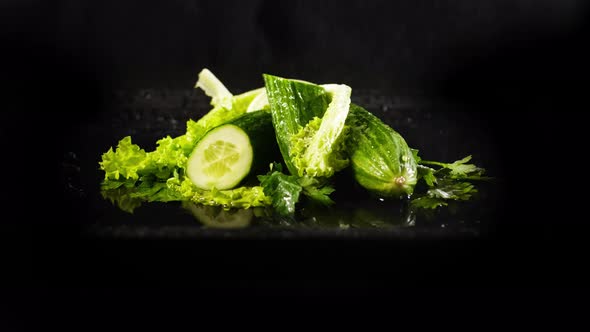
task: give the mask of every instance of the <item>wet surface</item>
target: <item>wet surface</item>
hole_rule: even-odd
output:
[[[272,211],[258,209],[242,213],[240,222],[232,219],[241,214],[202,206],[188,206],[179,202],[163,203],[145,203],[131,214],[123,211],[101,197],[99,187],[103,174],[98,168],[100,156],[124,136],[131,135],[134,142],[149,151],[154,148],[157,140],[167,135],[174,137],[184,133],[186,120],[197,119],[210,109],[207,97],[198,90],[158,90],[144,89],[113,92],[104,104],[104,112],[78,129],[71,146],[67,148],[62,164],[62,176],[64,189],[75,204],[86,209],[80,209],[81,230],[84,236],[106,238],[323,238],[430,238],[479,237],[493,229],[494,219],[497,215],[498,183],[480,183],[478,197],[474,201],[441,208],[435,212],[410,211],[406,203],[398,200],[385,200],[369,195],[348,178],[350,174],[342,173],[336,181],[335,206],[328,208],[301,203],[294,217],[284,218],[273,215]],[[492,136],[474,113],[459,106],[416,97],[387,96],[377,90],[354,90],[352,100],[375,114],[403,135],[411,147],[419,149],[422,156],[432,160],[453,161],[472,153],[474,163],[488,169],[488,175],[499,175],[500,167]]]

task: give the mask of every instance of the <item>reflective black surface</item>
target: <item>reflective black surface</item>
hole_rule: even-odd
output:
[[[477,237],[490,231],[497,213],[497,193],[502,184],[499,159],[490,135],[479,121],[457,105],[451,105],[416,97],[385,96],[378,91],[362,90],[353,92],[353,101],[369,109],[401,133],[413,148],[418,148],[425,159],[436,159],[450,162],[472,153],[476,164],[487,168],[490,175],[498,177],[497,181],[476,183],[481,189],[473,201],[459,203],[433,211],[411,210],[407,202],[396,199],[384,199],[372,195],[357,185],[348,171],[341,172],[335,179],[334,207],[323,207],[303,202],[294,216],[283,218],[275,215],[270,209],[225,213],[210,208],[178,203],[145,203],[132,213],[125,212],[101,197],[98,186],[104,174],[97,167],[103,153],[125,136],[131,135],[135,142],[150,151],[158,139],[167,135],[176,136],[184,133],[185,123],[190,118],[197,119],[209,110],[208,99],[200,90],[152,90],[116,91],[105,105],[100,118],[80,128],[75,140],[82,144],[76,149],[74,144],[64,157],[62,167],[64,186],[76,205],[86,205],[89,215],[81,225],[84,236],[139,237],[172,238],[181,237],[294,238],[324,237],[351,238],[435,236],[439,237],[468,236]],[[242,216],[243,222],[234,220],[226,224],[221,220],[229,216]]]
[[[67,205],[65,218],[56,224],[46,224],[47,233],[37,232],[43,242],[53,244],[39,267],[43,270],[70,271],[66,276],[60,272],[46,276],[47,282],[60,284],[103,285],[185,285],[226,290],[252,283],[262,286],[301,287],[300,280],[307,280],[308,285],[328,285],[332,287],[387,287],[400,283],[407,286],[485,285],[483,277],[490,272],[492,255],[489,245],[496,233],[496,223],[502,215],[502,159],[497,152],[493,135],[487,131],[484,123],[462,106],[415,96],[398,96],[375,91],[353,88],[353,101],[364,106],[398,130],[412,146],[431,158],[451,161],[472,153],[476,163],[488,169],[489,174],[498,177],[498,181],[480,184],[480,197],[473,201],[430,214],[410,212],[406,203],[396,200],[381,201],[357,187],[346,172],[340,173],[333,198],[338,203],[329,209],[302,203],[294,218],[277,218],[267,211],[255,210],[224,215],[218,210],[175,203],[146,203],[129,215],[101,197],[99,187],[103,174],[97,167],[101,154],[125,135],[132,135],[136,142],[147,149],[153,148],[156,140],[162,136],[183,134],[185,121],[191,116],[197,118],[208,110],[207,98],[200,91],[191,89],[173,90],[120,90],[106,97],[99,116],[73,130],[60,163],[60,181]],[[219,228],[219,217],[234,223],[235,228]],[[373,280],[369,283],[358,284],[359,280]],[[466,267],[470,273],[461,276]]]
[[[588,98],[587,5],[580,1],[455,1],[451,2],[355,1],[344,7],[341,2],[316,2],[170,1],[154,4],[137,1],[62,1],[10,1],[2,34],[3,103],[2,134],[5,223],[26,227],[26,239],[17,238],[9,253],[31,248],[33,263],[27,278],[46,285],[175,285],[229,288],[233,285],[256,285],[367,287],[474,285],[554,285],[587,284],[585,269],[586,234],[571,226],[588,225],[583,216],[585,195],[578,195],[576,189],[585,187],[583,159]],[[493,186],[488,197],[465,211],[465,218],[439,216],[432,222],[416,217],[416,227],[297,229],[294,242],[275,227],[250,227],[238,230],[207,230],[179,205],[145,205],[134,215],[127,215],[98,196],[100,154],[127,133],[148,150],[164,134],[181,134],[187,117],[204,113],[207,101],[191,88],[199,69],[209,67],[235,92],[262,85],[261,72],[297,77],[320,83],[335,82],[351,84],[355,102],[382,116],[415,147],[434,160],[452,160],[472,153],[476,162],[504,181]],[[458,232],[455,221],[463,219],[467,233]]]

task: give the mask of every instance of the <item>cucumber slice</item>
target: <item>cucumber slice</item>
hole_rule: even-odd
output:
[[[280,155],[276,140],[272,122],[272,115],[264,110],[250,113],[246,113],[240,117],[212,129],[206,133],[196,145],[187,162],[186,173],[189,178],[198,188],[208,190],[215,188],[221,190],[234,188],[249,174],[262,174],[267,172],[270,163],[280,159]]]
[[[253,155],[253,149],[249,137],[246,132],[236,125],[230,124],[226,124],[213,129],[206,134],[197,144],[188,160],[187,169],[187,174],[191,181],[199,188],[209,190],[215,188],[220,190],[233,188],[249,173],[252,165]]]

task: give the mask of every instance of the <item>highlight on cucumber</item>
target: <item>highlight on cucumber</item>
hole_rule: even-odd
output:
[[[316,84],[299,79],[290,79],[263,73],[261,81],[264,85],[238,95],[233,95],[211,71],[204,69],[199,74],[195,88],[201,89],[211,100],[211,108],[203,117],[187,119],[185,134],[177,137],[166,136],[157,141],[157,147],[152,151],[146,151],[132,141],[130,136],[125,137],[103,154],[99,166],[104,173],[101,189],[102,196],[130,213],[144,202],[163,202],[178,201],[205,206],[219,207],[226,210],[266,207],[283,216],[295,214],[298,203],[304,199],[325,206],[335,203],[330,196],[337,186],[335,174],[345,171],[367,195],[407,200],[414,209],[435,209],[455,201],[469,201],[477,192],[475,182],[491,178],[484,176],[485,169],[470,163],[471,155],[450,163],[424,160],[395,129],[361,106],[351,103],[352,88],[344,84]]]

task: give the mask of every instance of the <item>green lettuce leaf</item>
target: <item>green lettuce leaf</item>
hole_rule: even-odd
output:
[[[98,166],[106,173],[102,185],[103,196],[127,211],[132,211],[141,201],[167,201],[186,200],[209,205],[244,207],[270,205],[270,200],[263,193],[262,187],[245,187],[219,191],[206,191],[197,189],[184,174],[188,158],[197,142],[211,129],[241,116],[248,111],[257,111],[268,108],[264,87],[233,96],[225,87],[209,70],[205,69],[200,73],[196,87],[201,88],[211,99],[212,109],[197,121],[188,119],[185,134],[174,138],[167,136],[157,141],[157,148],[153,151],[147,152],[131,141],[131,137],[126,137],[120,140],[115,150],[111,147],[103,156]],[[251,104],[257,99],[257,105]]]
[[[167,188],[175,192],[180,196],[179,200],[188,201],[205,205],[216,206],[221,206],[226,209],[235,208],[245,208],[267,206],[272,204],[270,198],[266,196],[262,187],[258,186],[248,187],[244,186],[232,189],[224,190],[204,190],[197,187],[186,177],[175,176],[167,181]]]
[[[167,179],[171,177],[174,170],[184,168],[188,157],[196,144],[209,130],[220,125],[233,120],[245,114],[253,100],[264,92],[263,88],[249,91],[239,95],[233,96],[209,70],[205,69],[199,75],[199,80],[196,85],[204,90],[212,99],[213,108],[197,121],[191,119],[187,120],[186,134],[174,138],[167,136],[159,140],[154,151],[146,152],[138,146],[132,143],[130,137],[126,137],[121,140],[115,150],[111,149],[103,155],[100,165],[101,169],[105,171],[105,179],[112,179],[116,180],[120,178],[137,180],[141,174],[155,174],[158,178]]]
[[[113,150],[111,146],[107,152],[102,155],[102,161],[99,163],[100,167],[105,173],[104,180],[118,180],[123,179],[138,180],[140,171],[144,168],[147,153],[137,145],[132,143],[131,137],[127,136],[120,140],[115,150]]]

